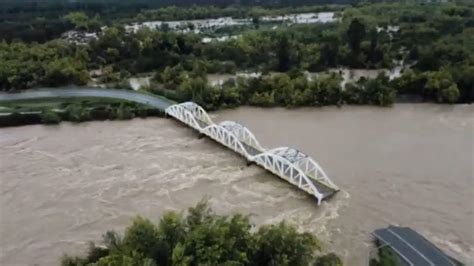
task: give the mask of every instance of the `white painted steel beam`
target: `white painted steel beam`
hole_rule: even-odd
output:
[[[233,121],[224,121],[219,124],[215,124],[204,109],[192,101],[179,104],[173,105],[165,109],[166,114],[173,117],[203,134],[242,155],[249,161],[253,162],[315,197],[319,205],[323,199],[329,195],[326,191],[331,191],[330,195],[340,190],[329,178],[320,166],[310,157],[296,149],[288,147],[281,147],[268,150],[264,149],[250,130],[244,126]],[[321,186],[325,186],[324,191],[321,191]]]

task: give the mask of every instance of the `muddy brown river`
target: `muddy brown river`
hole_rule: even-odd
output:
[[[311,155],[342,190],[333,198],[318,207],[314,199],[256,166],[247,167],[244,159],[207,139],[199,139],[196,133],[173,120],[155,119],[74,124],[64,123],[58,126],[39,125],[0,129],[0,265],[57,265],[63,253],[81,254],[90,240],[98,241],[106,230],[122,231],[133,216],[138,214],[157,220],[165,210],[183,210],[206,196],[217,213],[243,212],[249,214],[255,224],[273,223],[285,219],[302,229],[311,231],[321,239],[325,251],[334,251],[344,258],[346,265],[366,265],[371,246],[370,233],[375,229],[392,224],[412,227],[450,254],[468,263],[474,261],[474,178],[473,174],[474,124],[474,105],[398,104],[391,108],[353,107],[336,108],[280,109],[241,108],[210,114],[215,121],[235,120],[249,127],[265,147],[293,146]]]

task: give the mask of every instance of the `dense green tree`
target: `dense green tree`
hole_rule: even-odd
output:
[[[288,36],[285,34],[281,34],[278,38],[277,49],[278,67],[278,71],[280,71],[284,72],[290,69],[290,46]]]
[[[110,14],[101,13],[104,18],[92,15],[100,12],[77,11],[61,17],[63,24],[75,24],[80,29],[97,30],[98,38],[83,46],[57,40],[41,44],[10,41],[13,34],[7,36],[8,41],[0,42],[0,90],[13,91],[42,86],[61,86],[67,84],[86,84],[89,79],[88,70],[103,69],[103,74],[97,82],[121,87],[127,73],[156,72],[156,80],[162,85],[152,90],[177,99],[195,99],[212,108],[241,104],[263,104],[273,106],[340,104],[345,101],[355,103],[387,102],[392,88],[402,94],[418,94],[429,100],[444,102],[471,102],[474,94],[471,75],[474,62],[473,6],[456,3],[433,5],[422,5],[410,1],[406,3],[381,3],[344,7],[344,12],[339,13],[342,22],[333,23],[298,25],[281,25],[276,31],[264,19],[259,19],[260,29],[255,29],[254,25],[241,25],[209,30],[202,34],[176,32],[172,29],[151,29],[143,28],[135,32],[125,30],[124,25],[137,20],[170,20],[227,16],[252,19],[264,16],[286,14],[290,11],[316,11],[335,8],[313,6],[269,9],[261,7],[219,7],[195,6],[186,8],[170,7],[141,11],[139,15],[125,12],[127,18],[112,18]],[[275,70],[287,72],[296,69],[318,72],[337,67],[388,68],[401,61],[412,67],[403,76],[390,82],[368,83],[369,87],[386,88],[377,92],[377,96],[362,96],[366,88],[362,83],[351,87],[347,93],[335,87],[329,89],[311,82],[305,84],[302,78],[284,77],[253,79],[246,83],[239,82],[228,91],[219,91],[201,83],[206,73],[233,73],[237,71],[252,71],[264,73]],[[431,73],[449,71],[452,83],[438,87]],[[222,34],[239,36],[222,41],[203,42],[203,37],[218,37]],[[48,24],[50,17],[36,19],[32,29],[41,23]],[[109,25],[101,31],[97,28],[101,19],[107,20]],[[425,86],[429,76],[431,80],[430,86]],[[180,88],[186,81],[186,90]]]
[[[313,258],[312,253],[316,250],[321,250],[320,245],[317,239],[312,235],[308,233],[299,234],[295,228],[284,223],[281,223],[277,225],[266,226],[259,229],[256,238],[256,250],[253,261],[255,265],[309,265]]]
[[[343,265],[342,261],[337,255],[333,253],[329,253],[329,254],[316,258],[316,260],[313,265],[314,266],[341,266]]]
[[[88,30],[89,28],[89,17],[83,12],[72,12],[65,16],[65,18],[73,24],[77,30]]]
[[[463,102],[473,102],[474,100],[474,66],[461,66],[461,70],[454,69],[453,75],[459,89],[460,93],[460,100]]]
[[[454,103],[458,101],[460,94],[460,93],[456,84],[454,83],[447,88],[442,89],[439,93],[438,100],[440,102],[450,103]]]
[[[345,86],[344,94],[343,95],[345,103],[350,104],[363,104],[365,103],[363,87],[356,83],[347,83]]]
[[[72,58],[66,57],[65,58],[57,59],[48,63],[45,68],[45,72],[44,77],[41,83],[45,85],[52,86],[66,85],[71,83],[79,85],[85,85],[89,78],[88,74],[85,69],[85,65],[82,65]]]
[[[457,101],[460,95],[457,85],[454,82],[451,74],[446,70],[441,70],[434,72],[429,72],[427,75],[427,81],[424,90],[425,95],[435,98],[439,102],[453,103]]]
[[[125,249],[131,252],[135,252],[138,254],[142,254],[146,257],[151,258],[156,258],[159,248],[160,236],[156,227],[152,222],[147,219],[141,217],[137,217],[132,221],[132,225],[128,227],[123,238],[122,244]]]
[[[332,67],[336,66],[338,64],[340,40],[340,36],[335,32],[330,31],[332,32],[325,31],[322,36],[324,43],[321,50],[321,58],[320,60],[322,64],[327,66]]]
[[[383,247],[378,249],[378,258],[374,259],[371,259],[369,265],[372,266],[399,266],[403,265],[401,263],[397,257],[391,249],[387,247]]]
[[[366,32],[366,28],[364,24],[360,19],[356,18],[354,18],[351,22],[347,31],[347,35],[349,44],[354,55],[358,55],[360,51],[361,43],[365,36]]]
[[[420,73],[418,73],[410,69],[408,69],[398,78],[392,82],[394,87],[398,92],[400,94],[407,94],[420,95],[423,93],[423,89],[426,83],[426,76]]]
[[[382,74],[375,79],[370,79],[363,83],[366,103],[375,105],[386,106],[393,104],[395,100],[396,94],[395,90],[388,84],[388,78]]]
[[[91,116],[90,115],[90,109],[89,109],[78,104],[71,104],[66,107],[65,112],[67,115],[66,119],[69,121],[76,122],[81,122],[90,120]]]
[[[116,110],[116,118],[121,120],[130,119],[134,117],[134,112],[133,114],[132,108],[124,104],[121,104]]]
[[[167,67],[163,70],[165,71],[155,73],[153,79],[158,82],[162,84],[166,89],[171,90],[177,90],[178,88],[188,76],[188,73],[186,73],[181,65],[177,65],[173,67]]]
[[[63,17],[74,25],[76,30],[87,31],[99,31],[102,25],[100,20],[100,16],[98,15],[94,16],[93,18],[89,18],[89,16],[83,12],[72,12]]]
[[[292,104],[292,100],[294,89],[292,81],[289,75],[285,74],[281,74],[273,77],[264,77],[262,81],[264,90],[270,90],[274,92],[274,99],[276,104],[282,106],[287,106]]]
[[[83,49],[58,40],[43,44],[26,44],[19,42],[12,43],[0,42],[0,90],[15,90],[28,89],[36,86],[43,85],[53,86],[73,83],[81,85],[86,83],[89,77],[86,68],[86,62],[81,60],[87,60]]]
[[[315,104],[319,106],[326,105],[342,105],[342,94],[341,81],[341,77],[335,74],[331,74],[329,75],[324,75],[315,80],[315,82],[311,85],[312,89],[315,94]]]
[[[41,116],[41,122],[45,124],[57,124],[61,121],[61,117],[57,113],[52,110],[43,110],[41,113],[40,118]]]
[[[252,22],[254,25],[257,30],[260,26],[260,18],[257,16],[253,16],[252,18]]]
[[[133,220],[132,225],[127,228],[123,240],[114,232],[107,232],[104,236],[105,249],[92,245],[87,255],[83,257],[71,257],[65,256],[62,261],[62,265],[66,266],[79,265],[141,265],[266,265],[308,265],[314,261],[315,252],[321,249],[316,237],[308,233],[300,233],[293,227],[285,223],[263,226],[255,233],[250,223],[248,217],[237,214],[230,216],[219,216],[213,213],[205,202],[201,202],[194,207],[189,209],[186,216],[173,212],[166,212],[157,225],[146,219],[138,217]],[[327,257],[317,261],[339,261],[336,255],[332,254]],[[334,265],[332,264],[316,264],[320,265]]]

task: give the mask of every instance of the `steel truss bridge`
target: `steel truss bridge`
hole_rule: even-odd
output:
[[[330,197],[340,189],[329,179],[329,178],[317,162],[307,155],[296,149],[288,147],[281,147],[268,150],[262,147],[258,141],[249,129],[242,125],[233,121],[225,121],[218,124],[215,124],[204,109],[195,103],[191,102],[186,102],[169,106],[165,110],[166,114],[178,120],[206,136],[227,147],[246,158],[250,162],[258,165],[315,197],[319,205],[323,199]]]
[[[315,197],[318,203],[336,193],[339,189],[328,177],[321,167],[309,156],[296,149],[288,147],[281,147],[268,150],[262,147],[251,131],[242,125],[232,121],[225,121],[215,125],[203,108],[192,102],[176,104],[166,99],[131,91],[91,88],[81,88],[60,88],[35,90],[18,93],[0,93],[0,104],[14,101],[47,99],[54,98],[77,98],[85,97],[121,99],[139,103],[164,111],[169,116],[173,117],[204,135],[227,147],[246,158],[248,162],[258,165]]]

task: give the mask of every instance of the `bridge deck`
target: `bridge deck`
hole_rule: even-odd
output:
[[[60,98],[74,98],[85,97],[104,98],[119,99],[143,104],[159,110],[163,111],[168,107],[176,103],[164,98],[132,91],[113,89],[92,88],[84,87],[72,87],[68,88],[45,88],[34,90],[30,90],[19,93],[0,93],[0,103],[5,102],[28,100],[53,99]]]
[[[338,191],[321,182],[314,177],[310,175],[306,174],[307,177],[311,179],[314,183],[319,192],[323,194],[323,198],[328,198],[334,194]],[[254,156],[265,152],[257,148],[251,146],[244,142],[241,142],[243,146],[250,155]],[[286,180],[289,179],[293,179],[298,174],[289,170],[289,166],[284,166],[283,172],[285,173],[285,177],[281,176]],[[209,124],[199,119],[195,119],[201,128],[206,128]],[[311,189],[308,187],[305,188],[303,187],[301,188],[306,192],[312,195]],[[267,159],[272,160],[271,157]],[[275,173],[273,174],[280,175]]]

